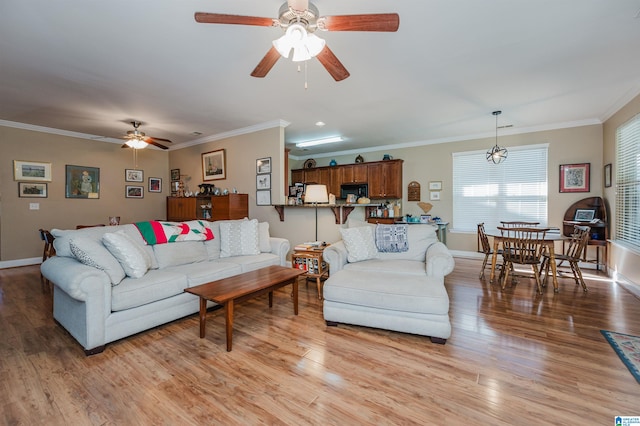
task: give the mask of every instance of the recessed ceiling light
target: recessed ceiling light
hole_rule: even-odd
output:
[[[307,141],[296,143],[296,147],[306,147],[318,145],[323,144],[339,142],[343,141],[343,138],[340,136],[333,136],[335,137],[331,137],[315,140]]]
[[[319,121],[315,123],[316,126],[321,127],[325,125],[327,123],[321,122],[323,121]]]

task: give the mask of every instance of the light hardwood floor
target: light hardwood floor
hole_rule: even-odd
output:
[[[585,273],[590,291],[586,294],[569,279],[561,279],[558,295],[547,289],[542,296],[536,295],[534,281],[520,277],[517,286],[503,290],[477,278],[481,262],[456,258],[456,270],[445,280],[451,301],[452,336],[444,346],[433,344],[425,337],[352,326],[325,327],[314,283],[300,286],[300,316],[293,316],[288,288],[275,293],[273,310],[269,311],[266,295],[236,306],[233,351],[226,353],[223,312],[209,313],[206,339],[198,339],[198,317],[194,315],[108,345],[103,353],[90,357],[52,318],[50,295],[41,293],[38,266],[0,270],[0,424],[49,425],[148,425],[261,424],[316,425],[376,424],[519,425],[564,424],[613,425],[615,415],[640,415],[640,387],[600,333],[601,328],[640,336],[640,300],[624,288],[595,273]]]

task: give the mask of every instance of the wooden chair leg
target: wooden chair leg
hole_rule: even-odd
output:
[[[510,269],[512,268],[512,264],[510,262],[506,261],[503,267],[504,271],[504,276],[503,276],[501,288],[504,289],[505,289],[507,280],[508,280],[509,274]]]
[[[489,254],[485,254],[485,258],[484,258],[481,271],[479,277],[480,279],[484,278],[485,273],[485,269],[488,262]]]
[[[581,270],[577,264],[577,262],[575,266],[575,271],[579,280],[579,284],[580,283],[582,287],[584,292],[587,292],[588,290],[588,289],[582,275]]]
[[[532,265],[533,270],[536,281],[538,292],[539,294],[543,294],[543,292],[540,277],[537,264],[533,264],[535,265]]]

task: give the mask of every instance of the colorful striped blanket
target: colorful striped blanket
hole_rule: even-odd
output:
[[[134,223],[138,229],[146,243],[150,245],[187,241],[205,241],[214,239],[213,233],[209,227],[205,225],[203,221],[195,220],[181,223],[177,222],[155,221],[147,221]]]

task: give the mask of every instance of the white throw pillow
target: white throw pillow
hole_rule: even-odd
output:
[[[80,236],[76,236],[69,240],[70,249],[77,260],[86,265],[105,271],[109,277],[113,287],[118,284],[125,278],[125,273],[119,262],[114,257],[105,247],[102,243],[91,238]]]
[[[147,272],[151,265],[151,259],[148,253],[133,238],[121,231],[104,234],[102,238],[103,243],[109,251],[118,261],[124,270],[127,276],[134,278],[140,278]]]
[[[270,238],[269,227],[269,222],[261,222],[258,229],[259,235],[259,244],[260,252],[265,253],[271,252]]]
[[[224,223],[220,223],[220,237],[221,251],[220,258],[223,258],[242,255],[255,255],[260,254],[258,226],[257,219],[243,221],[236,221]]]
[[[340,228],[340,232],[348,255],[347,260],[352,263],[377,258],[378,256],[378,251],[375,243],[373,226],[363,226],[362,227],[350,228]]]

